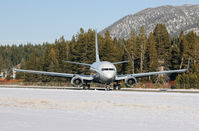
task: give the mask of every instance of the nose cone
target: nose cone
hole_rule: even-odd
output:
[[[110,80],[114,79],[115,76],[115,72],[106,72],[105,74],[104,72],[104,77],[109,80],[112,79]]]

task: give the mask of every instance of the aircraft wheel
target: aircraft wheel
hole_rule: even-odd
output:
[[[121,89],[121,85],[119,83],[118,88],[119,91]]]
[[[116,90],[117,89],[117,85],[115,84],[113,84],[113,90]]]
[[[90,87],[90,84],[87,84],[87,88],[89,91]]]
[[[121,85],[119,84],[114,84],[113,86],[113,90],[120,90],[121,89]]]
[[[89,90],[90,88],[90,84],[87,84],[83,85],[83,90]]]
[[[110,86],[108,85],[107,85],[105,90],[108,91],[110,90]]]

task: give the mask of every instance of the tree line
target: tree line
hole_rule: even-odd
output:
[[[134,30],[131,31],[131,37],[128,39],[120,39],[112,38],[109,31],[108,31],[103,35],[98,34],[98,39],[100,59],[104,61],[116,62],[119,61],[129,60],[129,63],[121,64],[117,65],[118,74],[124,74],[157,71],[162,69],[166,70],[186,68],[189,56],[191,59],[189,73],[183,74],[173,74],[169,76],[169,80],[175,80],[175,88],[198,88],[199,78],[199,37],[193,31],[185,35],[183,30],[179,36],[171,38],[164,24],[157,24],[154,30],[148,36],[143,26],[142,28],[141,26],[139,34],[135,34]],[[72,40],[68,41],[62,37],[56,40],[52,43],[44,43],[41,45],[34,45],[30,44],[24,45],[0,46],[0,71],[20,64],[22,69],[40,70],[44,71],[59,72],[82,74],[90,74],[89,68],[81,65],[76,65],[62,62],[64,60],[75,61],[85,63],[93,63],[95,60],[95,30],[89,29],[86,31],[81,28],[79,32],[72,37]],[[26,81],[31,81],[35,82],[40,81],[44,82],[55,81],[66,81],[69,79],[61,78],[57,78],[41,75],[17,73],[17,78],[23,79]],[[146,79],[153,82],[157,79],[157,75],[152,77],[148,77],[141,80],[143,83]]]

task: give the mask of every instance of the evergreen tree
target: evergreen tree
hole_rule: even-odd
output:
[[[136,36],[134,30],[131,31],[131,36],[127,41],[126,47],[125,47],[129,62],[127,66],[125,74],[126,73],[131,73],[131,74],[135,72],[135,59],[138,59],[138,55],[136,41]]]
[[[127,49],[125,45],[126,45],[126,41],[123,39],[121,40],[118,41],[118,42],[121,47],[120,46],[121,50],[120,48],[121,53],[120,51],[121,55],[120,58],[121,56],[121,61],[123,61],[128,60],[127,51],[126,52]],[[122,64],[120,64],[116,65],[120,67],[118,68],[117,69],[118,73],[121,74],[126,74],[127,71],[126,66],[128,64],[124,63]]]
[[[184,32],[181,32],[180,37],[179,35],[179,40],[178,45],[180,50],[180,54],[179,58],[181,58],[180,61],[180,68],[184,67],[186,62],[187,61],[189,56],[191,52],[190,51],[188,42],[185,35],[184,36]]]
[[[26,61],[25,69],[30,70],[36,70],[37,65],[36,61],[36,57],[34,53],[31,53],[27,62]],[[28,73],[26,73],[25,76],[25,81],[36,81],[37,79],[37,75]]]
[[[140,62],[140,66],[139,64],[140,68],[139,72],[143,72],[144,62],[145,54],[146,50],[146,46],[147,42],[146,32],[143,26],[140,28],[140,32],[138,36],[138,43],[137,41],[139,54]]]
[[[157,71],[158,65],[158,59],[156,45],[155,39],[153,33],[150,33],[148,40],[147,48],[146,59],[146,65],[148,65],[148,68],[147,66],[148,70],[146,70],[151,72],[153,71]]]
[[[193,31],[189,33],[188,33],[186,37],[189,44],[189,50],[190,50],[189,52],[192,59],[190,60],[192,60],[191,65],[192,69],[191,67],[191,72],[196,73],[196,72],[199,73],[199,68],[198,70],[199,64],[199,38]]]
[[[59,72],[59,65],[56,53],[53,48],[51,48],[48,56],[49,60],[49,62],[48,71],[53,72]]]
[[[179,69],[180,64],[181,60],[180,62],[181,59],[178,59],[182,56],[181,55],[180,49],[177,44],[173,44],[173,46],[171,48],[171,61],[170,61],[172,66],[170,67],[173,69]]]
[[[154,30],[154,34],[156,42],[157,45],[156,45],[158,57],[159,58],[158,60],[161,65],[169,65],[169,59],[170,49],[171,45],[170,36],[167,30],[165,25],[163,24],[157,24]]]
[[[3,59],[1,55],[0,56],[0,73],[2,70],[4,65],[3,64]]]
[[[113,42],[113,41],[110,35],[110,32],[107,30],[105,33],[104,42],[103,40],[104,43],[102,45],[102,52],[101,50],[102,54],[101,52],[102,56],[102,60],[105,61],[109,61],[113,62],[117,60],[114,58]]]
[[[124,52],[122,46],[117,39],[118,38],[114,38],[113,41],[113,49],[114,57],[115,61],[111,61],[114,62],[119,61],[128,60],[128,58],[124,59],[123,58]],[[121,70],[123,64],[126,64],[124,63],[122,64],[118,64],[116,65],[117,71],[117,72],[121,74],[122,71]]]

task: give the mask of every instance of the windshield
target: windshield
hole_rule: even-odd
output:
[[[116,69],[112,68],[102,68],[101,71],[114,71]]]

